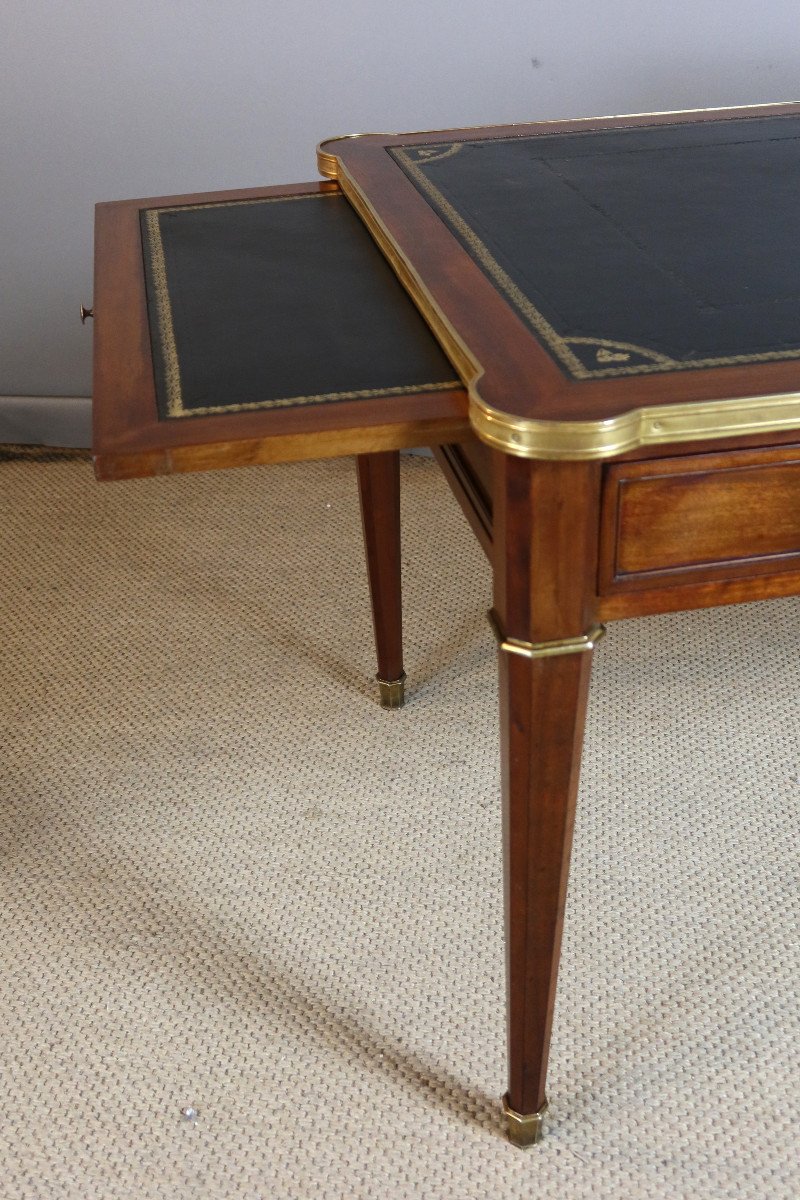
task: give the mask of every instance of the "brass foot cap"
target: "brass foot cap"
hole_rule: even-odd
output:
[[[527,1114],[520,1114],[511,1108],[506,1094],[502,1102],[504,1116],[506,1120],[506,1128],[509,1141],[516,1146],[524,1148],[536,1144],[541,1140],[543,1132],[543,1120],[549,1104],[545,1101],[537,1113]]]
[[[404,687],[406,679],[405,672],[398,679],[391,681],[384,680],[379,676],[376,677],[379,685],[381,706],[385,708],[398,708],[402,706],[404,702]]]

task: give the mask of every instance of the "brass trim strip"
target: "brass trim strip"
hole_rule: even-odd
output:
[[[761,103],[747,106],[717,106],[702,108],[667,110],[645,113],[607,114],[600,116],[546,119],[530,122],[510,122],[505,128],[547,126],[631,119],[650,117],[679,116],[713,112],[742,111],[754,109],[776,109],[800,102],[792,100]],[[457,130],[420,130],[389,133],[363,132],[338,135],[323,139],[317,146],[317,156],[318,168],[322,176],[335,180],[339,178],[340,164],[337,156],[322,149],[334,142],[359,138],[367,136],[402,137],[453,132],[469,132],[496,127],[480,125],[461,127]]]
[[[549,1108],[547,1099],[536,1113],[528,1114],[520,1114],[510,1107],[508,1093],[502,1098],[502,1110],[506,1123],[506,1129],[508,1138],[511,1143],[521,1148],[526,1148],[541,1141],[543,1133],[543,1120]]]
[[[548,421],[513,416],[487,405],[471,387],[469,415],[474,432],[488,445],[518,457],[549,460],[602,460],[641,447],[781,431],[800,428],[800,392],[641,407],[615,417],[594,421]]]
[[[488,618],[498,643],[499,650],[533,660],[543,658],[592,651],[605,633],[605,627],[599,624],[592,626],[586,634],[568,638],[538,643],[533,643],[504,635],[497,613],[493,609],[488,612]]]
[[[356,139],[367,135],[363,133],[349,133],[324,139],[317,145],[316,149],[318,170],[322,176],[336,181],[339,176],[339,161],[337,156],[326,151],[323,147],[335,142]],[[385,135],[392,137],[397,135],[391,134]]]

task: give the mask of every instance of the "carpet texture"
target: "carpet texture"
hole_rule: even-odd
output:
[[[0,461],[0,541],[3,565],[0,676],[3,928],[0,944],[0,1195],[4,1200],[352,1197],[785,1198],[798,1196],[797,843],[800,772],[798,601],[790,600],[614,624],[596,655],[549,1081],[551,1112],[543,1145],[522,1153],[502,1137],[498,1100],[505,1087],[504,982],[495,660],[489,624],[490,573],[433,461],[403,461],[408,705],[397,713],[379,709],[352,461],[97,485],[85,460]]]

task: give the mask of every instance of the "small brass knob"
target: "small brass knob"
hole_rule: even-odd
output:
[[[86,308],[82,303],[80,306],[80,315],[81,323],[84,324],[87,318],[93,318],[94,314],[92,308]]]

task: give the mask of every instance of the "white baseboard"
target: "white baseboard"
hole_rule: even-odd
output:
[[[9,444],[43,445],[52,447],[91,448],[91,397],[36,396],[0,396],[0,443]]]

